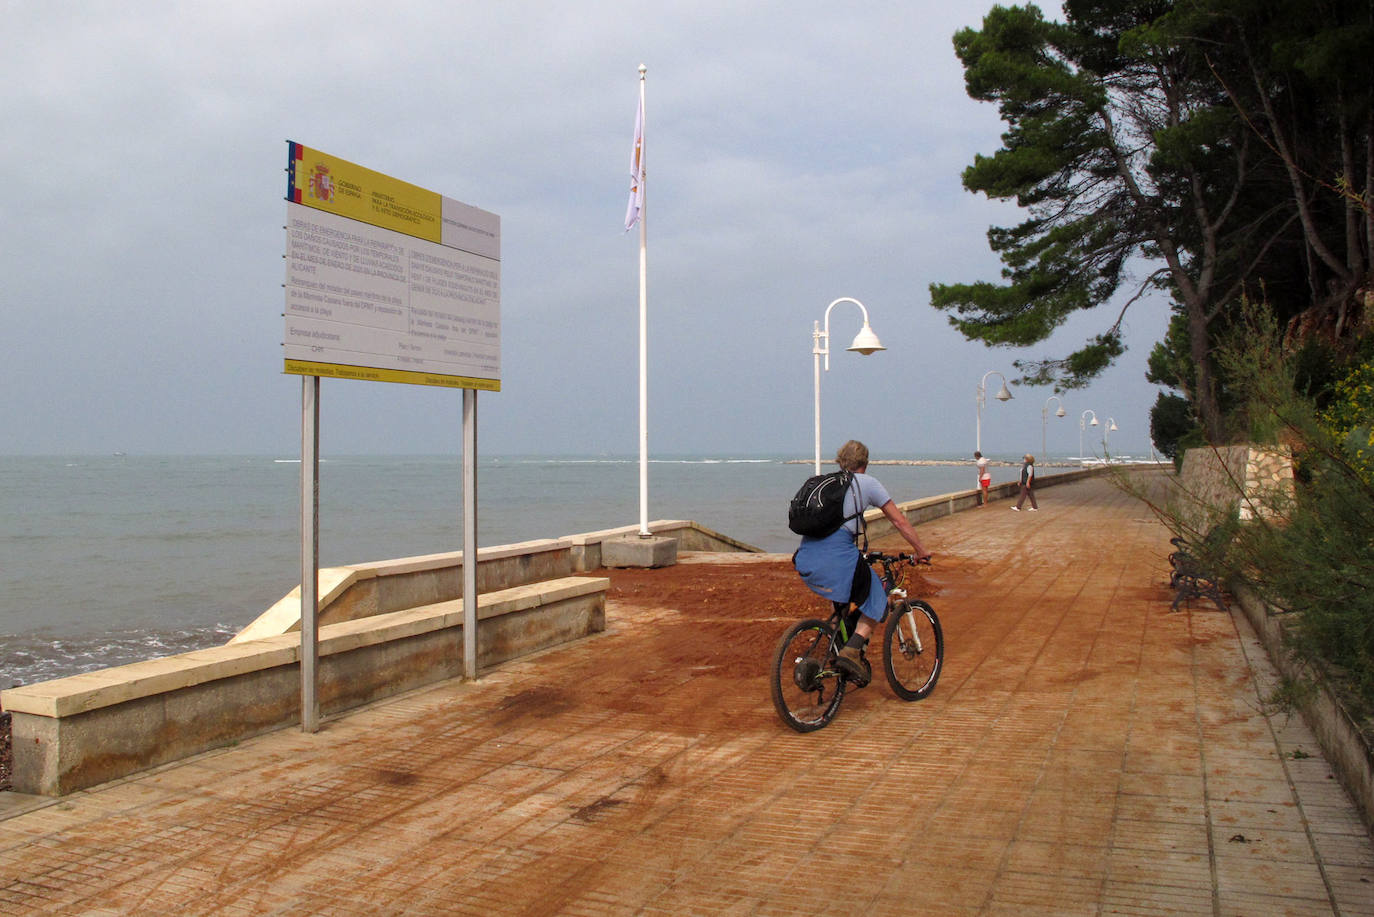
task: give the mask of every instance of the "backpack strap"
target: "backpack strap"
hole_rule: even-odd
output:
[[[851,473],[850,480],[850,485],[855,494],[856,513],[850,516],[845,517],[843,525],[851,519],[857,518],[859,523],[859,531],[854,536],[856,547],[862,537],[862,542],[861,553],[868,553],[868,541],[866,528],[865,509],[861,504],[862,494],[858,487],[856,476]]]

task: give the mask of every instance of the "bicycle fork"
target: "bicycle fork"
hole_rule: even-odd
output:
[[[901,617],[896,623],[897,636],[900,649],[904,655],[908,657],[921,654],[924,649],[922,644],[914,607],[910,604],[905,604],[905,610]],[[895,588],[889,594],[889,602],[904,602],[907,597],[906,591],[901,588]]]

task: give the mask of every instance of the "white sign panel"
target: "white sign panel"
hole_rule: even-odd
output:
[[[284,356],[288,373],[500,390],[500,307],[499,216],[418,189],[292,144],[299,171],[312,167],[309,179],[293,175],[293,186],[309,189],[288,203]],[[342,215],[340,211],[374,217],[381,225]],[[406,233],[413,230],[431,238]]]

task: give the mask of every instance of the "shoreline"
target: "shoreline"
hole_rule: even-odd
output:
[[[917,459],[872,459],[868,464],[872,466],[960,467],[975,468],[975,463],[972,459],[964,460]],[[1100,460],[1090,462],[1078,461],[1055,460],[1035,463],[1037,468],[1078,468],[1095,467],[1106,464],[1115,465],[1156,464],[1145,460],[1125,462],[1126,461],[1105,463]],[[1019,467],[1021,461],[989,460],[989,467]],[[788,465],[804,464],[809,465],[814,464],[814,459],[792,459],[781,462]],[[822,465],[835,465],[834,459],[822,459]]]

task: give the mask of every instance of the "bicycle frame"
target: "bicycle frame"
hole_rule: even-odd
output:
[[[887,603],[882,616],[876,623],[884,624],[896,605],[909,597],[905,587],[905,566],[920,562],[910,554],[889,555],[875,550],[862,555],[864,562],[871,567],[876,564],[880,566],[879,579],[887,597]],[[836,636],[827,655],[832,656],[848,641],[861,614],[851,604],[835,602],[832,614],[828,622]],[[922,652],[924,648],[918,628],[913,624],[909,629],[916,653]],[[905,651],[907,637],[905,631],[899,631],[899,639]],[[914,615],[909,606],[905,614]]]
[[[828,619],[804,619],[789,627],[779,640],[773,657],[771,691],[774,704],[785,724],[801,733],[823,728],[836,715],[847,686],[862,688],[868,684],[871,676],[860,679],[845,675],[836,664],[836,657],[852,635],[861,613],[849,602],[834,602]],[[896,697],[908,701],[924,699],[936,685],[943,656],[943,640],[939,620],[927,602],[909,598],[904,583],[904,566],[920,561],[907,554],[891,555],[880,552],[865,552],[861,558],[877,573],[887,601],[880,622],[887,624],[881,634],[875,634],[882,668]],[[865,669],[869,669],[868,658],[862,657]]]

